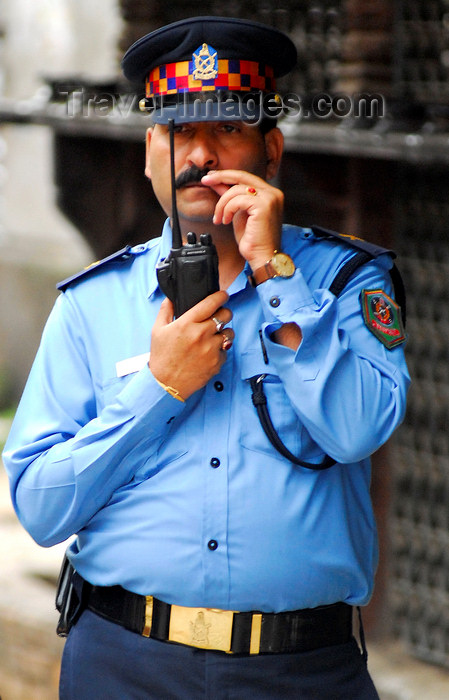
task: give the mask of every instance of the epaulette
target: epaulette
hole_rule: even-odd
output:
[[[91,264],[85,268],[60,282],[56,285],[57,289],[63,292],[74,282],[79,280],[97,270],[113,262],[120,262],[128,260],[133,254],[131,246],[127,245],[126,247],[106,257]]]
[[[355,236],[340,233],[317,226],[311,226],[311,229],[315,235],[324,238],[333,238],[341,241],[357,249],[368,253],[371,257],[376,258],[385,253],[389,254],[394,258],[396,257],[396,253],[392,249],[387,249]]]

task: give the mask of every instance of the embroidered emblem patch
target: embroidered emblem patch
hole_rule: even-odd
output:
[[[203,45],[196,50],[192,55],[192,59],[194,63],[193,79],[197,80],[212,80],[216,78],[218,73],[218,69],[217,52],[210,46],[203,42]]]
[[[390,350],[405,341],[406,337],[399,305],[381,289],[376,290],[362,290],[361,295],[361,302],[364,319],[367,326],[376,337]]]

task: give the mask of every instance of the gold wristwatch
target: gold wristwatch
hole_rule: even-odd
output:
[[[249,280],[252,286],[255,287],[269,279],[277,277],[289,278],[293,276],[296,268],[294,262],[290,256],[281,252],[275,251],[273,257],[269,260],[261,267],[257,268],[249,277]]]

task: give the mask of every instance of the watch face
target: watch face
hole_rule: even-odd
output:
[[[284,277],[290,277],[294,275],[295,269],[295,265],[293,261],[290,256],[284,253],[279,252],[274,255],[270,262],[273,267],[278,275]]]

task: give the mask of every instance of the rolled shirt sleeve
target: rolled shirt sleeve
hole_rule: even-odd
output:
[[[281,379],[292,405],[313,439],[325,453],[342,463],[352,463],[370,455],[387,439],[403,418],[409,379],[402,346],[388,351],[361,321],[360,293],[366,287],[373,289],[380,288],[392,295],[388,258],[382,262],[367,265],[350,281],[339,299],[326,289],[317,289],[312,292],[299,268],[292,279],[273,278],[257,288],[265,314],[264,337],[269,357]],[[273,341],[271,334],[285,322],[296,323],[302,331],[302,341],[296,352]]]

